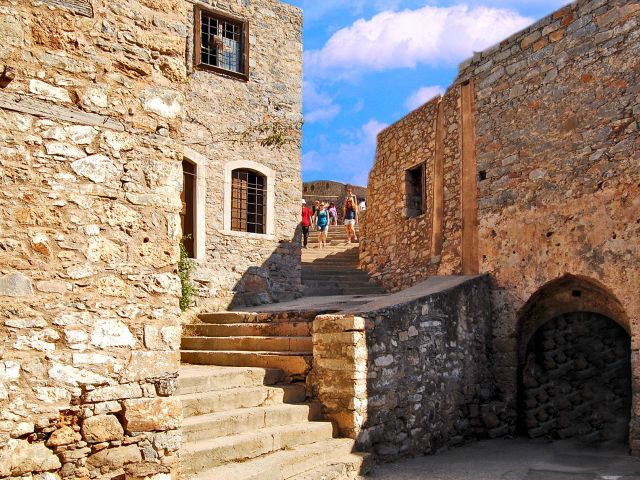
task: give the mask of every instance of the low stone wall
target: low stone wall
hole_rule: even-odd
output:
[[[512,431],[514,420],[497,398],[491,368],[492,363],[489,348],[491,314],[488,277],[473,277],[469,280],[459,279],[453,287],[420,296],[420,286],[395,304],[392,297],[383,307],[374,305],[353,315],[327,315],[317,317],[314,323],[314,368],[309,380],[314,393],[323,404],[325,415],[337,422],[341,434],[357,438],[360,448],[374,452],[383,460],[392,460],[404,456],[431,453],[475,439],[502,436]]]

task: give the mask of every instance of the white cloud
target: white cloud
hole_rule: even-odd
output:
[[[396,68],[412,68],[419,64],[449,64],[459,62],[478,51],[485,49],[531,23],[533,19],[525,17],[512,10],[482,7],[470,7],[463,5],[448,7],[427,6],[414,10],[407,9],[399,12],[387,11],[377,14],[369,20],[361,19],[333,34],[322,49],[308,51],[305,55],[305,64],[311,71],[329,73],[341,72],[348,75],[365,71],[379,71]]]
[[[325,93],[318,90],[313,83],[309,81],[305,81],[303,85],[304,100],[305,122],[312,123],[322,121],[328,121],[332,119],[340,113],[341,107],[333,102],[333,99]]]
[[[365,185],[375,157],[376,141],[377,134],[389,125],[372,118],[358,129],[350,133],[352,138],[348,141],[335,145],[326,143],[318,150],[309,151],[303,155],[303,171],[307,174],[317,174],[322,173],[322,178],[328,178],[360,185]]]
[[[442,95],[445,91],[443,87],[439,86],[426,86],[420,88],[416,91],[412,93],[410,97],[405,101],[405,107],[410,110],[413,110],[421,106],[428,101],[437,96]]]

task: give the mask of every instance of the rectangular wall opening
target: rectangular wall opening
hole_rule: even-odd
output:
[[[196,177],[197,170],[196,165],[186,160],[182,161],[183,177],[183,188],[181,196],[182,203],[181,218],[181,224],[182,228],[184,245],[190,258],[195,258],[196,232]]]
[[[418,216],[425,212],[425,197],[424,193],[425,175],[425,165],[421,163],[421,165],[405,171],[406,212],[406,217],[410,218]]]

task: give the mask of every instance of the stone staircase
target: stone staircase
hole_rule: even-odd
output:
[[[199,315],[199,323],[185,326],[181,353],[182,363],[177,394],[183,405],[183,444],[181,455],[183,477],[196,479],[269,480],[338,480],[355,478],[367,471],[371,462],[369,454],[353,453],[355,440],[335,438],[333,424],[320,421],[320,404],[308,401],[304,380],[311,366],[312,354],[312,322],[316,312],[253,313],[233,312],[220,312]]]
[[[279,314],[232,312],[219,312],[199,315],[200,323],[184,326],[183,333],[181,358],[183,363],[203,365],[246,367],[280,368],[288,382],[305,379],[312,363],[312,323],[315,313],[283,313]]]
[[[304,296],[364,295],[372,295],[385,293],[384,289],[373,282],[365,271],[359,270],[359,244],[346,244],[347,239],[345,227],[340,225],[338,226],[330,226],[327,246],[322,249],[318,248],[317,234],[312,232],[309,239],[308,248],[302,250],[302,282],[305,287]],[[356,226],[356,232],[359,237],[359,230]]]

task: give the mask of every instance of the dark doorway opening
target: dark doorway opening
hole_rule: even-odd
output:
[[[186,160],[182,161],[183,177],[183,188],[181,196],[182,204],[181,215],[181,223],[183,235],[183,240],[185,248],[190,258],[195,258],[196,216],[196,186],[197,170],[196,165]]]
[[[571,438],[590,443],[601,442],[627,443],[628,439],[632,396],[631,381],[631,352],[629,335],[620,325],[602,314],[587,312],[575,312],[562,314],[541,325],[529,339],[519,370],[519,429],[521,434],[530,438],[566,439]]]

